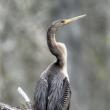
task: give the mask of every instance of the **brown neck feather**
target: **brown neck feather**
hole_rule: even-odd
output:
[[[47,32],[47,43],[50,51],[57,59],[56,65],[57,64],[61,67],[63,67],[65,64],[65,60],[62,54],[62,52],[59,48],[59,44],[58,46],[59,43],[56,41],[55,36],[56,28],[50,27]]]

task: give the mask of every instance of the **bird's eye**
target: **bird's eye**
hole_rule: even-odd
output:
[[[64,23],[66,21],[62,20],[61,23]]]

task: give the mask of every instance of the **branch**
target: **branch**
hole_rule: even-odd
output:
[[[0,103],[0,110],[32,110],[32,104],[29,98],[26,93],[25,93],[21,87],[18,87],[18,91],[20,95],[24,98],[26,104],[22,109],[21,107],[19,108],[10,106],[10,105],[2,103]]]
[[[10,105],[2,103],[0,103],[0,110],[21,110],[21,109],[13,107],[10,106]]]
[[[18,91],[19,93],[24,99],[26,103],[26,109],[28,110],[32,110],[32,105],[30,100],[26,93],[25,93],[21,87],[18,87]]]

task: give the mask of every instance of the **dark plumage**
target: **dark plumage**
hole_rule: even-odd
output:
[[[41,74],[40,79],[37,84],[37,85],[34,96],[34,106],[33,104],[34,110],[69,110],[70,104],[71,92],[69,79],[67,71],[67,53],[66,46],[63,44],[56,41],[55,37],[55,33],[58,29],[58,28],[71,22],[81,18],[85,16],[86,15],[83,15],[69,19],[62,19],[52,23],[52,24],[49,28],[47,32],[47,42],[50,52],[55,56],[57,60],[48,66],[48,68]]]

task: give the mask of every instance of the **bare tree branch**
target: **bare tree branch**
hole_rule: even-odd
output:
[[[21,108],[13,107],[7,104],[1,103],[0,104],[0,110],[32,110],[32,104],[29,98],[26,93],[25,93],[21,87],[18,87],[18,91],[20,95],[24,98],[26,104],[25,107]]]
[[[21,109],[13,107],[7,104],[1,103],[0,104],[0,110],[21,110]]]
[[[25,93],[21,87],[18,87],[18,91],[19,93],[24,99],[26,103],[26,106],[27,110],[32,110],[32,105],[30,100],[26,93]]]

